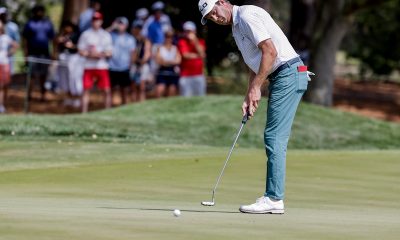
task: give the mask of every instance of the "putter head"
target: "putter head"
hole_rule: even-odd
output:
[[[215,202],[204,201],[200,203],[204,206],[214,206],[215,204]]]

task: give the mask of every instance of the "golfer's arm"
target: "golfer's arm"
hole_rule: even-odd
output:
[[[263,82],[267,77],[272,68],[274,63],[277,56],[277,52],[275,47],[271,39],[267,39],[259,43],[258,47],[261,51],[262,53],[260,65],[258,73],[255,75],[251,84],[253,86],[261,87],[261,86]]]
[[[256,75],[256,73],[249,68],[248,67],[249,71],[249,79],[248,84],[248,88],[249,90],[251,86],[254,79]]]

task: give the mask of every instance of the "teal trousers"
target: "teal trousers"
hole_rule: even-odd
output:
[[[307,88],[308,82],[308,76],[307,71],[299,72],[298,66],[303,65],[303,62],[298,62],[281,71],[275,76],[270,79],[266,126],[264,133],[264,139],[267,158],[266,191],[264,195],[273,199],[280,200],[284,199],[285,187],[286,163],[286,153],[292,125],[296,111],[303,95]]]

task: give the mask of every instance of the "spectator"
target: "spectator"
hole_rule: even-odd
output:
[[[90,91],[93,86],[95,78],[96,79],[98,88],[104,91],[104,100],[105,108],[111,108],[111,100],[110,81],[108,69],[109,67],[108,60],[112,55],[112,42],[111,35],[101,27],[103,23],[103,17],[101,13],[95,12],[92,18],[92,27],[83,32],[78,42],[78,50],[81,56],[85,58],[83,81],[83,87],[84,91],[82,99],[82,113],[87,113],[88,109],[90,97]]]
[[[161,21],[162,12],[160,11],[156,11],[154,14],[154,16],[153,21],[150,22],[147,28],[147,34],[141,33],[145,36],[150,40],[153,45],[153,46],[160,45],[164,43],[164,34],[163,27]]]
[[[23,30],[24,48],[24,52],[26,57],[31,57],[45,59],[50,59],[49,43],[53,40],[55,34],[54,31],[53,25],[49,19],[45,15],[45,8],[41,5],[36,5],[32,10],[33,16],[26,24]],[[39,79],[41,90],[41,100],[44,101],[46,92],[45,83],[47,75],[48,69],[48,64],[37,63],[33,62],[35,63],[30,64],[30,69],[32,76],[32,82],[30,85],[28,97],[31,98],[31,94],[34,83]]]
[[[156,54],[156,61],[159,66],[156,82],[156,94],[157,98],[162,97],[166,93],[167,96],[175,96],[177,92],[179,76],[179,66],[178,66],[181,62],[181,56],[177,47],[173,43],[174,33],[171,31],[167,31],[165,34],[165,40],[164,44],[159,47]]]
[[[137,10],[136,13],[136,17],[135,21],[139,20],[145,22],[147,19],[149,15],[149,11],[145,8],[141,8]]]
[[[11,54],[14,54],[18,46],[18,44],[12,38],[5,34],[5,25],[1,20],[0,22],[0,114],[6,112],[5,104],[5,100],[7,89],[7,87],[10,82],[10,67],[9,63]]]
[[[101,8],[101,3],[97,0],[91,0],[89,8],[82,12],[79,18],[79,29],[80,33],[81,33],[89,29],[91,26],[93,14],[96,12],[99,12]]]
[[[83,70],[81,62],[81,58],[78,53],[77,45],[79,34],[77,26],[72,23],[68,21],[62,24],[61,30],[59,35],[55,39],[55,55],[55,59],[59,59],[61,65],[58,66],[57,72],[60,88],[64,92],[68,95],[64,101],[64,105],[68,106],[72,106],[77,108],[80,107],[80,97],[82,93],[82,80]]]
[[[196,25],[190,21],[186,21],[183,26],[184,33],[184,37],[178,41],[178,47],[182,56],[181,71],[181,77],[179,81],[180,89],[180,94],[185,97],[196,96],[202,96],[206,94],[206,84],[205,77],[203,73],[203,69],[205,54],[205,42],[203,39],[199,39],[196,34]]]
[[[130,85],[130,77],[129,72],[130,68],[134,55],[134,51],[136,47],[136,42],[132,35],[128,34],[126,31],[129,23],[127,18],[123,17],[118,17],[109,29],[111,33],[113,44],[113,54],[109,62],[110,66],[110,72],[111,84],[112,88],[119,87],[120,92],[121,96],[122,104],[126,104],[127,100],[127,92]]]
[[[152,58],[150,61],[150,68],[152,75],[156,75],[159,67],[154,59],[157,50],[159,46],[163,44],[165,40],[164,37],[164,33],[168,31],[168,30],[172,30],[170,19],[167,15],[163,13],[164,3],[160,1],[153,3],[152,7],[153,15],[148,18],[143,29],[142,34],[150,40],[152,44]]]
[[[151,24],[155,21],[157,21],[161,28],[161,30],[164,34],[167,31],[172,29],[172,27],[170,17],[163,12],[165,5],[162,1],[158,1],[154,3],[153,3],[152,7],[153,15],[149,16],[145,22],[142,32],[143,35],[151,39],[150,34],[148,31]],[[160,44],[164,42],[163,41],[158,43]],[[163,35],[160,36],[163,37]],[[153,40],[152,43],[154,43]]]
[[[2,22],[5,23],[5,33],[13,40],[17,43],[19,44],[20,43],[20,39],[19,28],[17,24],[11,21],[9,21],[9,17],[7,9],[5,7],[1,7],[0,10],[0,21],[4,21]],[[12,74],[14,71],[14,59],[12,55],[10,58],[10,73]]]
[[[134,64],[131,69],[132,89],[132,97],[133,101],[141,101],[145,100],[146,96],[145,92],[146,88],[146,84],[152,80],[152,76],[149,63],[151,56],[151,42],[141,34],[143,26],[143,21],[135,21],[132,26],[132,34],[136,40],[136,47],[133,60]]]

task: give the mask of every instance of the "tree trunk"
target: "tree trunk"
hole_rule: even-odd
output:
[[[310,65],[310,70],[316,74],[309,85],[309,89],[306,94],[305,100],[315,104],[326,106],[332,106],[333,102],[334,67],[336,62],[336,54],[345,35],[351,25],[351,21],[345,18],[333,16],[331,21],[330,28],[325,30],[318,42],[314,46],[311,52]]]
[[[62,21],[70,21],[75,24],[78,24],[80,14],[86,9],[88,8],[89,4],[89,0],[64,0],[64,8],[63,12]]]

